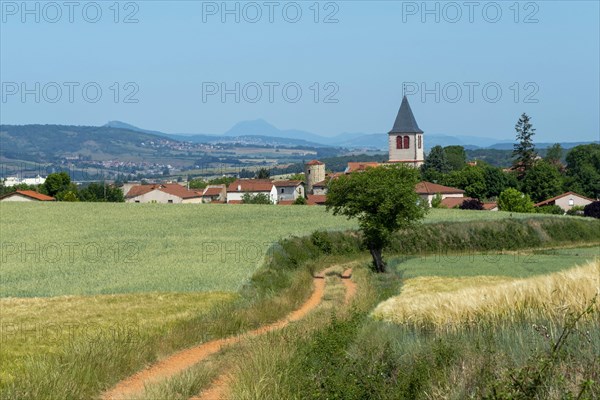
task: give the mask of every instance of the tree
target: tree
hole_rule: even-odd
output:
[[[207,187],[207,182],[202,179],[192,179],[194,180],[190,180],[188,184],[190,189],[203,189]]]
[[[561,161],[563,153],[563,150],[560,144],[561,143],[557,143],[548,148],[546,155],[545,160],[552,165],[559,167],[561,166]]]
[[[547,205],[543,206],[540,206],[536,208],[536,212],[538,213],[545,214],[549,214],[562,215],[565,213],[563,209],[560,206],[556,205]]]
[[[498,197],[502,191],[509,187],[517,187],[517,182],[514,175],[504,172],[501,168],[485,165],[484,167],[484,175],[486,186],[486,190],[483,198],[489,199]]]
[[[270,171],[265,168],[260,168],[255,175],[256,179],[269,179],[270,175]]]
[[[449,146],[444,147],[444,152],[450,169],[455,171],[460,170],[464,168],[466,164],[466,153],[464,147],[457,145]]]
[[[499,209],[503,211],[530,213],[535,211],[534,205],[529,196],[513,188],[509,188],[502,192],[499,197],[498,202]]]
[[[570,150],[566,157],[566,175],[565,190],[572,191],[592,198],[596,198],[600,197],[600,144],[595,143],[591,144],[577,146]]]
[[[513,166],[518,172],[518,177],[520,181],[533,165],[536,157],[535,147],[533,143],[533,135],[535,134],[535,130],[532,126],[530,117],[525,113],[523,113],[515,126],[516,133],[516,139],[519,143],[514,144],[513,157],[514,159]]]
[[[523,178],[521,184],[521,189],[524,193],[529,194],[532,199],[536,202],[540,202],[547,199],[562,193],[562,185],[563,187],[562,177],[556,168],[545,161],[541,160],[533,165],[526,173]]]
[[[406,229],[412,226],[425,216],[426,210],[420,203],[420,198],[414,189],[419,177],[417,169],[401,165],[390,165],[372,168],[333,179],[330,183],[326,205],[328,211],[332,210],[334,215],[346,215],[349,219],[356,218],[363,234],[364,243],[371,253],[373,260],[373,267],[376,272],[385,272],[386,265],[382,257],[383,248],[388,245],[392,234],[401,229]]]
[[[100,183],[91,183],[86,187],[78,191],[78,197],[81,201],[88,202],[124,202],[124,197],[123,192],[120,188],[113,185],[104,184]]]
[[[437,145],[432,148],[429,153],[426,157],[425,161],[421,168],[423,179],[428,180],[437,180],[440,174],[445,174],[450,172],[450,166],[447,159],[446,154],[441,146]]]
[[[61,172],[59,173],[52,173],[48,175],[43,185],[46,192],[49,196],[55,197],[59,192],[63,191],[70,185],[71,181],[69,174],[66,172]]]
[[[249,193],[245,193],[242,197],[242,203],[245,204],[259,204],[268,205],[272,204],[272,203],[268,195],[263,193],[259,193],[255,195],[253,195]]]
[[[589,217],[600,219],[600,201],[594,201],[584,207],[584,216]]]
[[[454,171],[449,174],[442,176],[441,180],[444,185],[455,187],[465,190],[465,195],[469,197],[480,198],[485,198],[486,192],[486,182],[484,169],[479,166],[467,166],[459,171]]]
[[[483,204],[479,199],[468,199],[463,201],[463,202],[459,207],[460,209],[467,210],[482,210],[484,209]]]

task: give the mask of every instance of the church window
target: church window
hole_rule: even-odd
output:
[[[418,149],[421,149],[422,145],[422,137],[420,134],[418,137]]]
[[[406,149],[410,148],[410,140],[409,136],[404,136],[404,148]]]
[[[403,149],[402,136],[397,136],[396,139],[396,148],[399,149]]]

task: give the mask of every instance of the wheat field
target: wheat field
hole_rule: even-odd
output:
[[[595,309],[600,310],[600,258],[583,265],[561,272],[523,279],[495,276],[486,276],[451,278],[443,277],[419,277],[407,280],[400,295],[381,303],[372,313],[375,318],[409,326],[439,329],[443,330],[486,323],[502,321],[512,322],[542,318],[556,319],[570,312],[581,312],[596,298]]]

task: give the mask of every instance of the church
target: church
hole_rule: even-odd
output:
[[[419,168],[424,162],[424,149],[423,132],[419,127],[414,116],[406,96],[404,96],[393,126],[391,130],[388,134],[389,146],[389,163],[405,163]]]

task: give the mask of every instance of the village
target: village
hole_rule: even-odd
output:
[[[388,133],[389,139],[388,162],[383,164],[375,162],[348,162],[345,172],[337,173],[327,172],[326,164],[316,159],[304,163],[304,174],[295,175],[304,179],[256,179],[237,179],[229,183],[209,184],[200,189],[191,188],[189,182],[168,181],[142,184],[138,183],[124,183],[120,188],[126,203],[192,204],[235,204],[256,203],[280,205],[325,205],[327,200],[328,183],[342,175],[355,173],[383,165],[403,164],[416,168],[422,167],[426,158],[424,151],[425,135],[418,125],[406,96],[404,96],[392,128]],[[480,200],[466,195],[465,190],[428,181],[421,181],[415,185],[415,190],[427,207],[446,208],[461,208],[465,202]],[[561,194],[534,203],[535,207],[557,206],[565,213],[575,208],[582,208],[595,200],[568,190]],[[54,197],[31,190],[17,190],[0,196],[0,201],[54,201]],[[21,180],[10,178],[4,182],[4,186],[15,186],[19,184],[39,185],[45,183],[45,178],[39,177]],[[480,202],[480,210],[499,211],[497,201]],[[468,164],[467,168],[477,166],[474,162]]]

